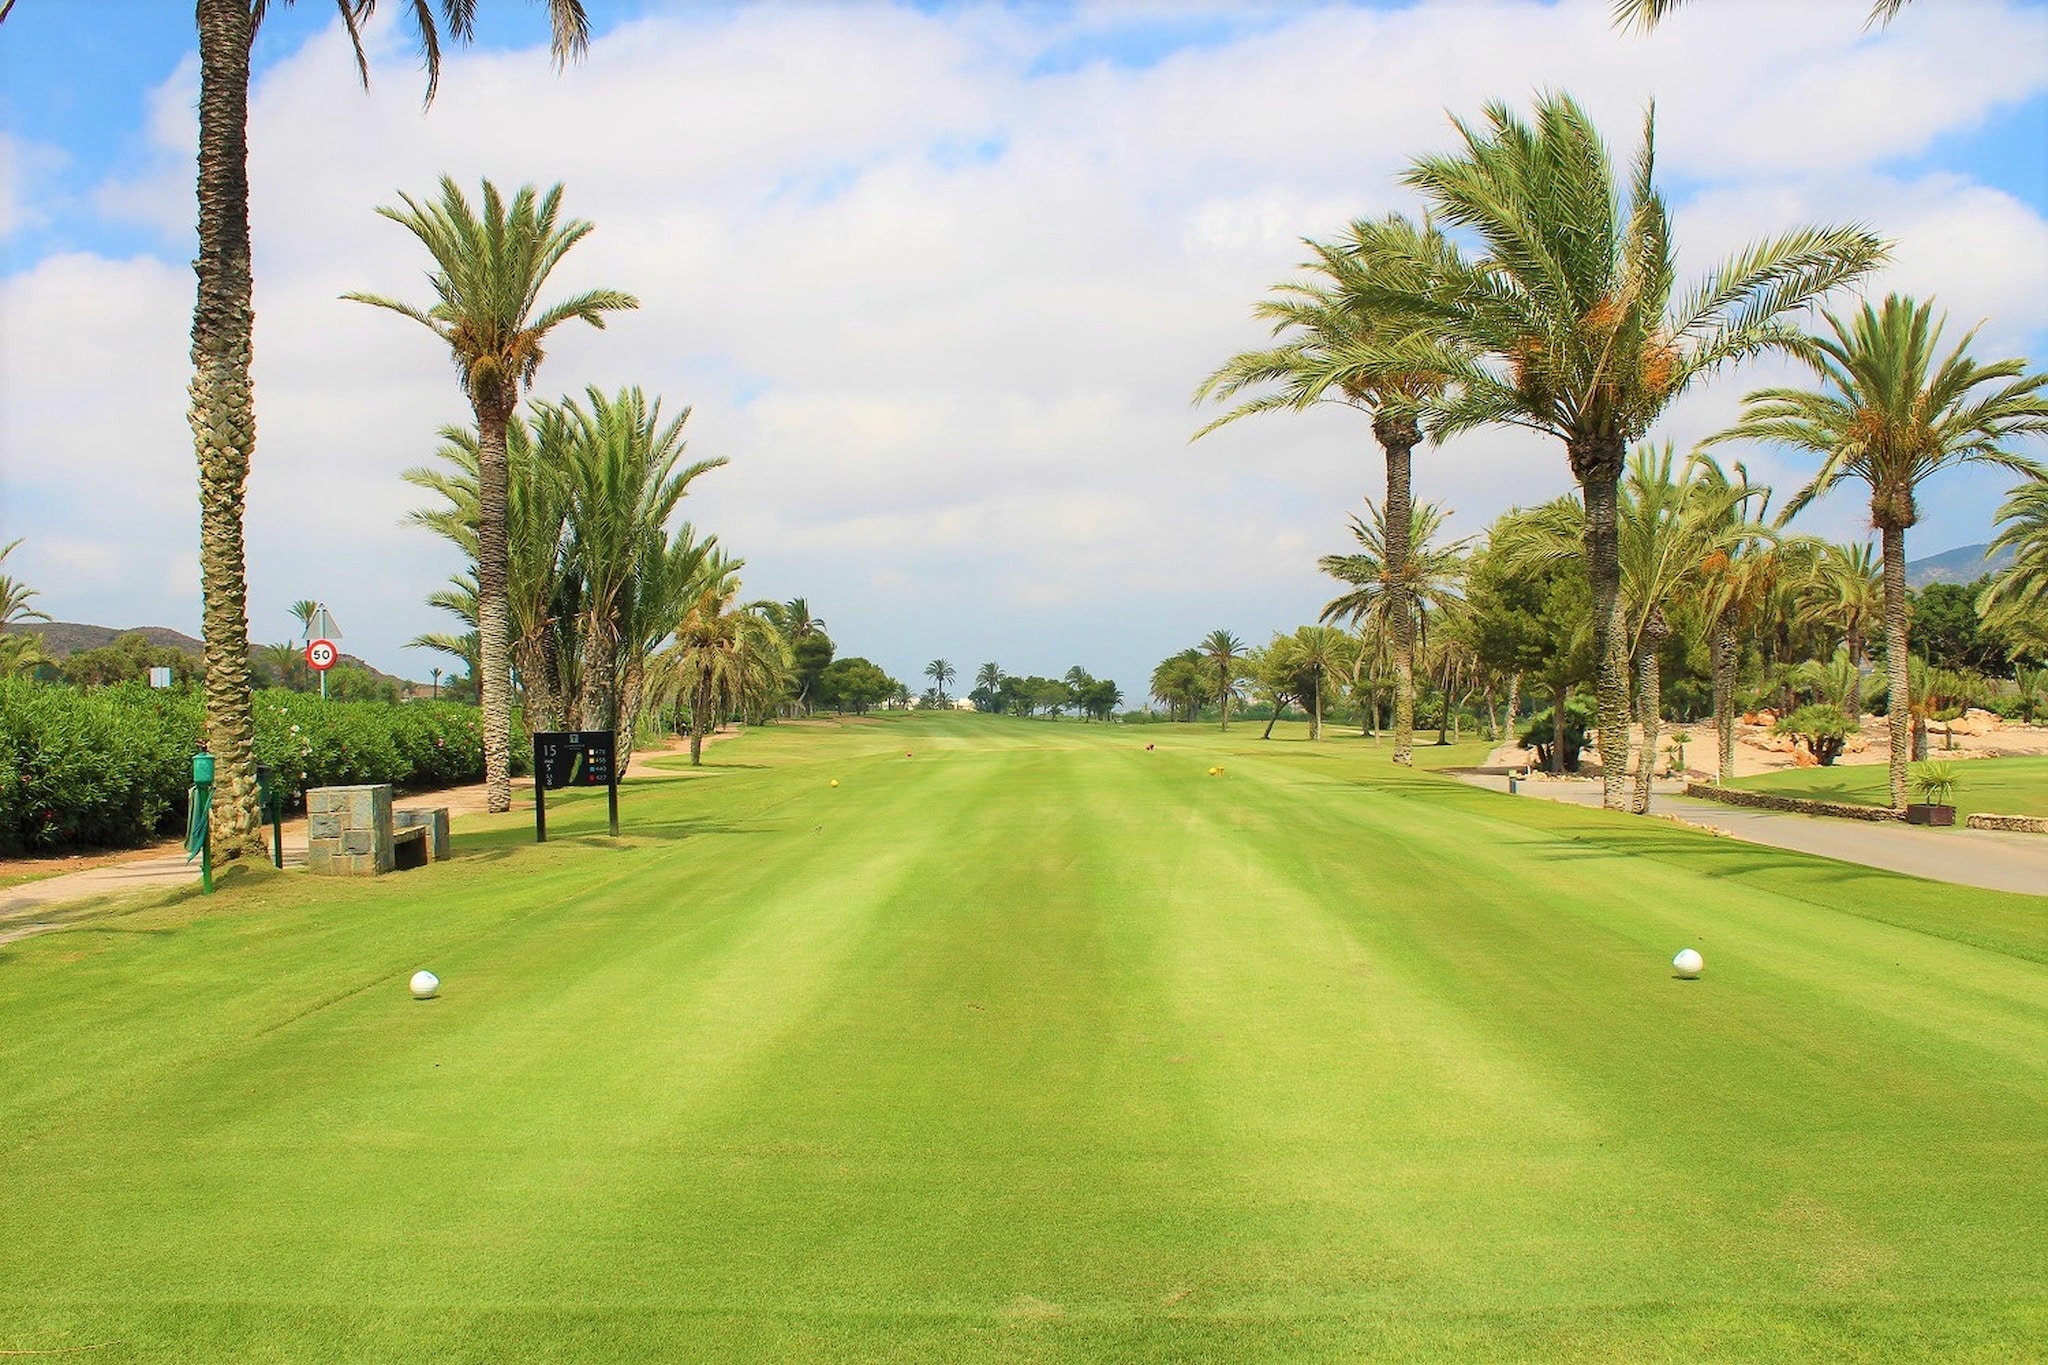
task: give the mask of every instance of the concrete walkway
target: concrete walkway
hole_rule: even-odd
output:
[[[1868,822],[1810,816],[1735,806],[1683,796],[1681,783],[1653,783],[1651,811],[1755,843],[1932,880],[1996,890],[2048,897],[2048,836],[1963,829],[1934,830],[1895,822]],[[1597,780],[1537,780],[1520,783],[1520,796],[1599,808],[1602,788]],[[1462,772],[1455,776],[1469,784],[1500,792],[1508,790],[1506,776]]]

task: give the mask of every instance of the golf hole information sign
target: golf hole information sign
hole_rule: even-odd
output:
[[[543,732],[534,734],[536,842],[546,842],[546,791],[568,788],[601,786],[608,789],[610,832],[615,838],[619,833],[617,776],[614,758],[614,733],[611,729],[573,732]]]

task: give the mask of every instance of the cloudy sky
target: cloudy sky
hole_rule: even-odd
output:
[[[746,558],[749,595],[807,596],[841,645],[913,681],[929,658],[1054,674],[1077,662],[1139,696],[1153,661],[1220,625],[1254,640],[1312,618],[1330,592],[1313,567],[1382,476],[1366,422],[1348,411],[1256,419],[1194,443],[1190,390],[1216,363],[1263,338],[1248,308],[1302,258],[1299,239],[1413,203],[1394,181],[1407,159],[1448,145],[1448,117],[1550,88],[1577,93],[1625,149],[1655,100],[1662,173],[1689,268],[1802,221],[1865,220],[1896,241],[1895,263],[1874,286],[1933,294],[1988,352],[2048,357],[2048,5],[1924,0],[1886,31],[1864,31],[1865,0],[1699,0],[1649,39],[1610,31],[1605,3],[765,7],[589,0],[597,36],[586,59],[557,74],[536,5],[493,0],[475,48],[450,57],[431,110],[404,34],[380,20],[370,91],[361,90],[329,4],[274,12],[260,43],[251,122],[260,434],[248,509],[252,634],[286,639],[292,599],[325,598],[355,653],[416,678],[437,661],[403,642],[442,624],[420,599],[458,565],[444,545],[399,523],[416,496],[397,474],[430,456],[436,426],[468,416],[445,356],[424,330],[336,297],[351,288],[424,298],[423,252],[371,208],[438,179],[565,182],[568,209],[599,226],[558,271],[559,289],[616,285],[644,302],[607,332],[566,331],[540,374],[542,396],[635,384],[691,408],[691,453],[733,461],[700,482],[686,513]],[[21,0],[1,34],[0,541],[27,537],[9,564],[58,619],[198,629],[197,517],[185,405],[197,75],[189,6],[154,0]],[[1454,506],[1460,533],[1570,486],[1559,449],[1509,435],[1474,435],[1418,455],[1421,495]],[[1926,499],[1915,554],[1986,539],[2002,480],[1951,475]],[[1730,418],[1755,372],[1724,378],[1683,403],[1659,434],[1687,444]],[[1865,509],[1846,493],[1818,508],[1815,529],[1861,535]],[[1800,468],[1752,451],[1752,468],[1787,486]]]

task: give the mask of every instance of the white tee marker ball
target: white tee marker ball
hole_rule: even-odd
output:
[[[410,980],[410,990],[414,998],[422,1000],[433,998],[437,993],[440,983],[439,978],[430,971],[422,970],[415,973]]]
[[[1702,972],[1704,964],[1701,954],[1694,949],[1686,948],[1678,953],[1673,960],[1673,967],[1680,976],[1688,979],[1695,978]]]

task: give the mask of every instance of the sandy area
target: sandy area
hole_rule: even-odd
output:
[[[1951,750],[1941,724],[1930,728],[1927,752],[1962,759],[2048,755],[2048,726],[1997,724],[1981,719],[1968,731],[1956,729]],[[1771,734],[1768,724],[1739,721],[1736,728],[1735,776],[1742,777],[1800,766],[1802,756],[1787,741]],[[1861,719],[1859,732],[1835,761],[1836,766],[1884,765],[1889,761],[1888,725],[1884,716],[1866,715]],[[1668,753],[1676,730],[1682,729],[1692,737],[1685,745],[1687,773],[1702,778],[1712,777],[1715,760],[1715,726],[1711,720],[1684,727],[1664,726],[1658,745]],[[1535,752],[1511,743],[1496,748],[1487,758],[1485,767],[1522,767],[1535,763]],[[1632,734],[1632,749],[1640,746],[1640,729]],[[1660,776],[1667,765],[1659,763]]]

